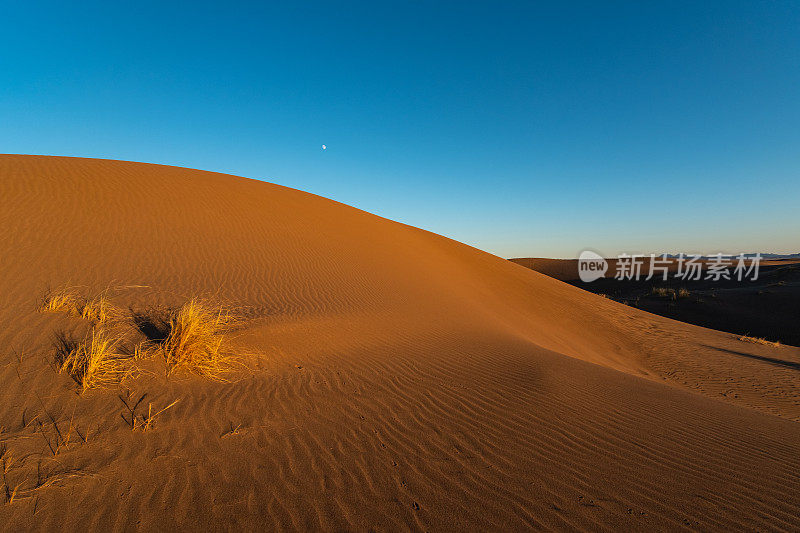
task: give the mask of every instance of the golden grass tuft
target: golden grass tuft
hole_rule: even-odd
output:
[[[66,287],[61,289],[48,291],[40,308],[41,312],[63,312],[70,316],[80,317],[96,324],[103,324],[108,322],[121,320],[125,314],[111,302],[105,291],[93,299],[89,300],[79,295],[75,288]]]
[[[171,375],[177,371],[183,370],[215,380],[224,381],[223,375],[236,364],[236,358],[227,348],[227,333],[237,323],[237,319],[224,307],[197,298],[193,298],[168,314],[163,321],[163,337],[137,346],[133,356],[138,359],[157,353],[163,356],[167,369],[167,375]]]
[[[196,298],[194,298],[184,304],[171,315],[169,322],[169,331],[161,346],[167,365],[168,375],[181,368],[212,379],[221,380],[223,375],[231,366],[233,358],[225,349],[225,333],[234,325],[234,317],[222,306],[215,306]]]
[[[88,320],[97,324],[103,324],[114,321],[120,320],[123,316],[122,311],[112,303],[105,293],[103,293],[94,299],[84,302],[80,311],[80,315],[83,319]]]
[[[768,346],[777,348],[783,345],[778,341],[770,341],[764,338],[754,337],[743,335],[737,337],[739,341],[746,342]]]
[[[132,370],[129,363],[158,355],[165,359],[167,375],[183,370],[216,380],[225,381],[223,375],[235,366],[243,366],[238,355],[227,349],[227,334],[238,322],[229,309],[199,298],[193,298],[176,309],[153,307],[141,312],[133,311],[127,312],[113,304],[105,292],[90,300],[81,297],[74,289],[64,288],[47,294],[40,308],[42,311],[65,312],[72,316],[78,316],[92,323],[90,331],[83,340],[77,341],[62,335],[57,338],[56,353],[59,371],[67,373],[85,390],[117,383]],[[128,341],[132,326],[148,339],[135,345]]]
[[[119,349],[120,345],[123,340],[123,336],[111,334],[99,327],[93,327],[81,341],[74,341],[62,335],[57,338],[56,354],[59,365],[59,372],[66,373],[85,391],[89,389],[117,384],[129,373],[127,362],[129,356],[122,353]]]
[[[71,316],[80,316],[82,312],[84,301],[73,288],[66,287],[58,290],[49,290],[45,296],[39,309],[42,312],[64,312]]]

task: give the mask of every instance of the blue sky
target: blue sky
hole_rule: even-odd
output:
[[[231,173],[296,187],[448,236],[502,256],[574,257],[586,247],[602,253],[800,251],[800,4],[793,2],[727,2],[646,3],[358,2],[289,3],[105,2],[76,7],[64,2],[5,2],[0,16],[0,152],[96,157],[161,163]]]

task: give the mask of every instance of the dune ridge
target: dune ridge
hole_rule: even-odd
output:
[[[176,529],[207,528],[438,530],[543,528],[548,529],[800,529],[800,349],[740,343],[733,335],[680,323],[623,306],[452,240],[301,191],[229,175],[141,163],[59,157],[0,155],[2,291],[0,357],[2,442],[21,459],[10,475],[21,484],[18,499],[0,507],[0,514],[12,528]],[[146,374],[124,384],[130,397],[144,394],[157,409],[180,399],[148,432],[132,432],[118,416],[124,410],[116,389],[77,394],[73,383],[49,366],[53,330],[77,327],[71,318],[37,313],[38,299],[46,288],[66,284],[97,292],[113,285],[120,306],[175,305],[193,296],[214,296],[243,309],[247,317],[237,339],[265,354],[249,362],[252,370],[227,383]],[[88,428],[89,439],[67,443],[57,455],[42,448],[57,424]]]

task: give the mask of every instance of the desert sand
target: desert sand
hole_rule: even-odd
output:
[[[255,180],[175,167],[91,159],[0,155],[2,298],[0,306],[0,440],[12,462],[3,485],[18,490],[12,503],[0,503],[0,521],[6,530],[256,529],[347,530],[609,529],[798,530],[800,521],[800,349],[743,343],[733,335],[659,317],[587,292],[464,244],[311,194]],[[194,296],[219,299],[241,310],[244,320],[234,336],[248,364],[221,382],[189,374],[166,377],[155,360],[150,371],[111,387],[82,391],[53,365],[54,333],[81,327],[79,319],[37,311],[47,287],[72,286],[91,293],[107,290],[122,308],[177,305]],[[144,403],[158,410],[179,399],[145,431],[130,429],[121,399],[145,395]]]

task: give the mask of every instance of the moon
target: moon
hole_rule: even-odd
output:
[[[322,145],[322,150],[326,150],[326,148],[327,148],[325,144]]]

